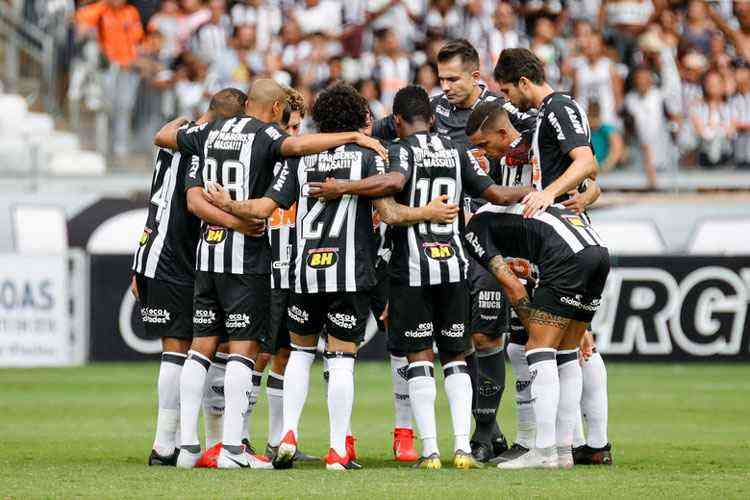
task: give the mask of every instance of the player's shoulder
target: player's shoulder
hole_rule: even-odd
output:
[[[487,102],[493,102],[497,101],[503,104],[507,101],[502,95],[496,92],[486,89],[482,95],[481,95],[480,99],[482,103]]]

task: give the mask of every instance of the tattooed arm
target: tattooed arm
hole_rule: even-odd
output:
[[[382,221],[389,225],[406,226],[428,221],[439,223],[451,223],[455,218],[458,213],[458,207],[454,204],[446,204],[447,196],[443,195],[433,200],[424,207],[409,207],[399,204],[391,197],[378,199],[373,201],[374,205],[380,215]]]
[[[500,283],[506,295],[515,309],[524,299],[528,304],[528,295],[524,286],[510,268],[508,264],[500,254],[489,260],[489,270],[496,278]],[[521,318],[521,313],[518,310],[517,312]]]

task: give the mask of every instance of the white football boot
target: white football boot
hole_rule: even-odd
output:
[[[542,450],[535,448],[515,459],[508,461],[499,463],[497,468],[510,470],[513,469],[542,468],[547,469],[557,469],[559,466],[556,447],[551,448]]]
[[[181,449],[177,458],[176,465],[177,468],[190,469],[194,468],[199,459],[201,458],[202,454],[201,452],[193,453],[185,449]]]

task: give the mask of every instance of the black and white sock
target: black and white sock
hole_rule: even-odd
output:
[[[395,413],[395,428],[412,429],[412,412],[408,389],[407,372],[409,364],[407,358],[398,356],[390,355],[391,374],[393,390]]]
[[[156,431],[153,449],[162,456],[171,456],[178,444],[176,440],[179,423],[180,393],[180,375],[187,356],[181,353],[165,352],[161,354],[161,360],[157,386],[158,400],[158,411]]]
[[[443,368],[445,389],[450,409],[454,433],[454,452],[461,450],[467,453],[471,452],[469,437],[471,430],[472,387],[465,361],[455,361],[446,364]]]
[[[412,409],[422,443],[423,448],[422,455],[426,457],[434,453],[439,453],[437,442],[437,437],[435,411],[436,389],[433,363],[425,361],[417,361],[410,364],[407,372],[409,393]]]

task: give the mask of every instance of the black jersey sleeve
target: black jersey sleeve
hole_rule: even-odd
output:
[[[560,148],[563,154],[567,154],[573,149],[577,147],[584,146],[591,147],[590,139],[583,119],[577,106],[571,103],[566,103],[554,100],[549,103],[545,114],[545,118],[555,131]]]
[[[378,155],[369,151],[363,154],[365,154],[363,165],[363,173],[362,177],[364,178],[376,175],[381,175],[385,174],[386,170],[386,166],[384,160]]]
[[[182,128],[178,130],[177,139],[178,150],[183,154],[192,155],[202,155],[205,142],[207,139],[210,128],[208,123],[194,126],[187,128]]]
[[[390,145],[388,149],[389,155],[389,161],[387,169],[387,172],[397,172],[402,174],[408,180],[412,175],[412,163],[410,160],[410,152],[406,143],[400,142],[395,142]]]
[[[258,137],[267,144],[269,155],[269,160],[273,163],[282,159],[281,147],[284,141],[289,135],[276,124],[269,124],[256,133],[256,141]]]
[[[296,173],[300,158],[290,158],[285,161],[265,195],[273,200],[280,206],[285,209],[289,208],[296,202],[300,195],[300,188]]]
[[[505,109],[514,128],[522,133],[527,133],[534,130],[536,126],[537,116],[537,110],[531,110],[524,112],[521,111],[509,101],[506,100],[503,104],[503,108]]]
[[[190,160],[190,166],[184,178],[183,185],[184,183],[184,190],[186,191],[194,187],[204,187],[204,180],[201,165],[200,157],[196,155],[191,155]]]
[[[458,149],[460,157],[461,169],[461,175],[466,193],[473,197],[478,197],[488,188],[495,183],[492,179],[484,170],[477,159],[464,148],[460,146]]]
[[[372,136],[383,141],[392,141],[398,138],[394,119],[393,115],[389,115],[381,119],[374,121],[372,127]]]
[[[501,255],[500,250],[495,246],[493,236],[493,220],[496,214],[488,213],[482,213],[473,216],[467,225],[464,238],[466,243],[465,248],[472,257],[484,267],[488,268],[490,260],[496,256]]]

